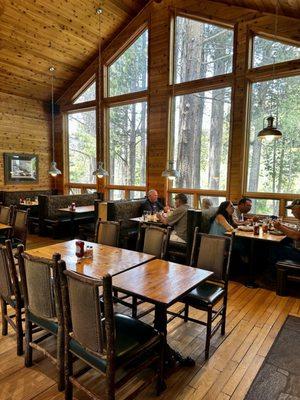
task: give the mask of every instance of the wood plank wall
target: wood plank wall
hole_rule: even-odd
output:
[[[147,93],[149,106],[148,111],[148,156],[147,169],[148,173],[147,188],[156,187],[162,196],[166,194],[168,189],[166,180],[161,177],[161,172],[165,168],[168,156],[168,137],[169,105],[173,92],[172,86],[169,81],[170,51],[170,21],[175,12],[198,17],[201,19],[231,26],[236,31],[234,66],[233,73],[223,79],[230,79],[233,88],[232,107],[232,119],[230,153],[229,159],[227,197],[234,201],[238,200],[245,192],[244,174],[247,114],[247,87],[250,81],[248,65],[249,43],[248,39],[254,33],[268,35],[274,31],[274,17],[257,11],[205,0],[164,0],[159,3],[153,2],[147,5],[109,45],[103,52],[102,57],[104,72],[105,67],[143,24],[147,23],[149,28],[149,88]],[[300,44],[299,20],[282,16],[278,16],[278,38],[287,42]],[[96,74],[97,64],[96,59],[87,69],[71,86],[59,100],[60,106],[68,108],[80,88]],[[300,73],[300,61],[294,61],[289,64],[285,63],[280,74],[286,76]],[[272,67],[262,67],[257,76],[272,77]],[[64,160],[64,143],[63,138],[57,148],[57,159]],[[98,134],[102,141],[105,136],[105,124],[100,124],[101,130]],[[100,101],[100,115],[104,115],[103,92]],[[212,79],[211,87],[224,84],[216,78]],[[67,182],[65,175],[60,183],[62,189]],[[60,115],[60,131],[63,131],[62,120]],[[195,83],[184,84],[192,88]]]
[[[44,102],[7,94],[0,92],[0,190],[26,190],[49,189],[52,183],[48,174],[50,159],[51,146],[50,139],[51,135],[50,126],[50,115]],[[39,156],[39,179],[38,183],[21,184],[13,185],[5,185],[4,180],[4,162],[3,153],[24,153],[35,154]]]

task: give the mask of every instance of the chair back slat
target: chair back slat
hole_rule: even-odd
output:
[[[115,221],[102,221],[99,219],[97,223],[96,232],[96,242],[100,244],[107,245],[115,247],[118,247],[119,237],[120,227],[120,223]]]
[[[230,238],[222,236],[212,235],[207,234],[203,233],[198,233],[198,228],[196,228],[195,231],[192,255],[191,260],[191,265],[196,264],[196,267],[210,271],[214,273],[211,279],[221,281],[227,281],[228,277],[228,271],[231,253],[232,241]]]
[[[28,215],[29,211],[27,209],[26,211],[22,210],[17,210],[15,214],[15,217],[13,223],[13,237],[18,240],[25,245],[27,236],[27,231]]]
[[[144,238],[144,242],[142,252],[153,255],[158,258],[163,259],[165,258],[170,236],[170,228],[165,229],[151,225],[149,226],[145,226]],[[143,229],[143,226],[140,227]]]
[[[102,282],[91,278],[88,278],[71,271],[65,271],[65,275],[67,275],[69,304],[71,316],[72,328],[72,337],[76,340],[85,348],[96,353],[103,353],[104,349],[104,329],[101,317],[99,287],[102,286]]]
[[[10,225],[12,219],[13,211],[14,213],[14,209],[11,205],[10,207],[5,206],[1,206],[0,213],[0,223],[7,225]]]
[[[27,305],[30,312],[37,316],[48,319],[53,318],[57,316],[54,298],[54,287],[52,271],[50,264],[46,262],[31,260],[30,258],[26,258],[26,253],[24,256],[24,267],[26,279],[26,287]]]
[[[5,298],[9,298],[14,294],[13,289],[12,280],[10,275],[9,266],[9,262],[8,258],[7,249],[3,246],[0,245],[0,292],[1,296]]]

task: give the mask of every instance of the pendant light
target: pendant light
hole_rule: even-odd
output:
[[[276,111],[276,123],[274,127],[274,122],[275,118],[271,115],[263,120],[263,123],[267,119],[267,125],[265,128],[263,125],[263,129],[258,133],[257,137],[260,141],[264,141],[271,142],[274,140],[279,140],[282,136],[282,132],[277,128],[278,124],[278,100],[277,98]],[[276,7],[276,12],[274,28],[274,40],[275,44],[277,42],[278,22],[278,16],[279,0],[277,0]],[[276,52],[274,52],[273,57],[273,64],[272,79],[274,82],[275,78],[275,66]],[[273,102],[273,97],[272,99],[272,104]]]
[[[61,175],[61,171],[57,168],[57,163],[53,160],[55,160],[55,147],[54,129],[55,125],[54,116],[54,75],[55,69],[53,66],[49,68],[49,72],[50,71],[52,76],[51,77],[51,123],[52,143],[52,161],[50,165],[50,168],[48,172],[52,177],[56,177],[57,175]]]
[[[171,105],[172,103],[171,109],[172,114],[170,128],[170,135],[168,135],[168,160],[166,169],[162,172],[162,176],[170,180],[174,180],[179,176],[179,172],[174,167],[174,162],[173,158],[174,154],[174,132],[175,126],[174,122],[175,116],[175,88],[174,90],[175,82],[175,39],[176,17],[176,9],[174,6],[174,15],[173,38],[173,55],[172,74],[172,94]]]
[[[101,17],[103,13],[103,9],[99,7],[99,8],[96,9],[96,15],[99,15],[99,42],[98,63],[98,80],[101,79],[101,44],[102,40],[101,35]],[[108,171],[104,169],[102,161],[98,161],[97,168],[95,171],[93,171],[92,175],[95,176],[100,179],[104,177],[109,175]],[[101,144],[102,144],[100,139],[99,144],[99,152],[101,158]],[[100,128],[99,131],[100,133]]]

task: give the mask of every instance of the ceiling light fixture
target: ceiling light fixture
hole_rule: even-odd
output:
[[[101,55],[101,47],[102,42],[101,33],[102,18],[101,17],[103,13],[103,8],[100,7],[96,9],[96,15],[99,15],[99,39],[98,60],[98,77],[97,75],[98,80],[101,79],[101,62],[102,64]],[[97,168],[95,171],[93,171],[92,175],[95,176],[100,179],[104,177],[109,175],[108,171],[104,169],[102,161],[98,161]],[[99,141],[99,150],[98,152],[101,158],[102,155],[102,143],[100,139]],[[100,125],[100,120],[99,122],[99,127]],[[98,103],[98,107],[100,106]],[[99,131],[100,133],[100,128]]]
[[[278,140],[282,137],[282,133],[278,128],[278,99],[277,97],[276,104],[276,123],[274,127],[274,122],[275,118],[271,115],[263,120],[263,129],[258,133],[257,138],[258,139],[262,141],[271,142],[274,140]],[[276,7],[276,14],[274,28],[274,38],[275,46],[277,41],[278,25],[278,16],[279,0],[277,0]],[[275,69],[276,51],[274,51],[273,56],[272,81],[273,80],[274,82],[275,78]],[[266,127],[264,127],[264,122],[266,119],[268,123]],[[273,94],[272,96],[272,107],[273,105]]]
[[[55,69],[52,65],[49,69],[51,73],[51,124],[52,144],[52,161],[50,165],[50,168],[48,172],[51,176],[55,178],[57,175],[61,175],[61,171],[57,168],[57,164],[55,161],[55,137],[54,139],[55,131],[54,108],[54,77]]]

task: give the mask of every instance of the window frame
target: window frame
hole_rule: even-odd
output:
[[[229,193],[230,166],[233,116],[234,75],[233,70],[231,73],[202,78],[190,81],[179,83],[175,83],[175,57],[176,17],[188,18],[200,22],[229,29],[233,31],[233,48],[232,63],[233,69],[235,58],[234,47],[236,33],[234,29],[234,24],[227,23],[203,18],[193,14],[181,12],[176,13],[174,9],[170,15],[170,33],[169,44],[170,48],[169,69],[169,108],[168,141],[168,158],[173,159],[174,149],[174,137],[173,126],[175,97],[212,90],[227,88],[231,88],[231,105],[229,127],[229,141],[228,148],[227,169],[226,190],[216,190],[196,188],[177,188],[173,187],[173,181],[167,180],[167,198],[169,199],[173,193],[181,193],[193,195],[193,208],[199,208],[200,197],[204,195],[218,197],[223,197],[228,198]]]
[[[290,60],[278,63],[272,64],[256,67],[252,67],[253,63],[254,47],[254,37],[259,36],[273,41],[276,39],[280,43],[293,45],[293,43],[287,40],[283,40],[276,38],[272,35],[268,36],[257,32],[251,32],[251,33],[248,39],[250,43],[249,49],[251,48],[248,68],[246,72],[247,96],[248,100],[246,112],[246,125],[244,165],[242,195],[254,199],[277,200],[279,201],[279,215],[290,219],[294,219],[287,216],[286,208],[287,203],[299,197],[299,194],[287,193],[259,192],[251,192],[247,190],[248,182],[249,156],[251,113],[251,88],[254,83],[269,81],[275,79],[287,78],[295,76],[300,76],[300,70],[296,68],[294,70],[291,66],[295,60]]]
[[[149,92],[150,52],[150,31],[149,23],[145,21],[130,37],[125,43],[103,66],[103,106],[102,110],[103,122],[103,145],[105,166],[109,169],[110,152],[109,147],[109,109],[113,107],[128,105],[134,103],[143,102],[147,102],[147,138],[149,133]],[[148,75],[147,90],[123,94],[115,96],[109,96],[109,68],[139,37],[148,29],[148,58],[147,73]],[[127,185],[119,185],[111,184],[109,176],[104,178],[104,188],[103,188],[105,199],[109,199],[111,190],[124,190],[126,200],[130,200],[130,191],[147,191],[148,181],[148,153],[149,155],[148,146],[148,141],[147,139],[146,158],[146,182],[145,186]]]

